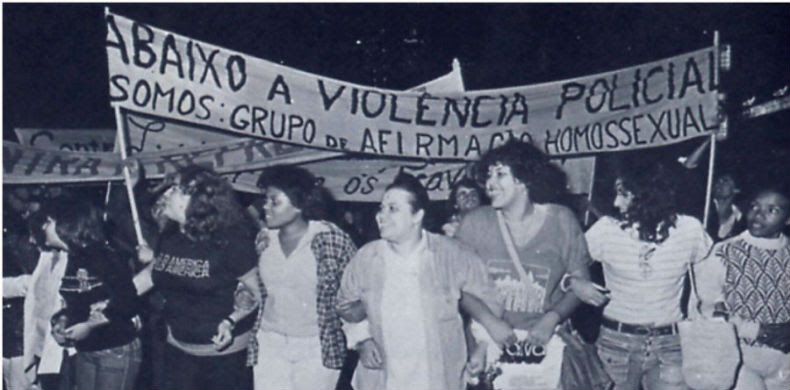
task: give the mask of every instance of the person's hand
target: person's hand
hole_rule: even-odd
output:
[[[269,240],[268,231],[265,229],[261,229],[258,233],[255,240],[255,244],[256,252],[260,255],[267,248],[269,244]]]
[[[526,340],[529,344],[544,346],[549,341],[554,334],[555,329],[560,320],[560,316],[554,311],[549,311],[532,324],[530,329],[528,329],[528,334]]]
[[[68,328],[63,332],[67,340],[74,341],[79,341],[87,338],[90,334],[93,328],[88,322],[82,322],[72,326]]]
[[[95,323],[105,323],[110,322],[105,315],[104,312],[109,303],[109,299],[103,300],[90,305],[89,321]]]
[[[124,167],[128,169],[130,176],[130,180],[132,187],[135,187],[140,180],[141,172],[142,172],[139,160],[133,157],[128,157],[124,162]]]
[[[456,221],[451,221],[442,225],[442,230],[445,236],[450,237],[455,237],[455,235],[460,225],[460,223]]]
[[[485,368],[486,364],[486,348],[487,346],[485,342],[477,344],[474,349],[470,354],[465,368],[469,376],[473,378],[478,376],[482,373]]]
[[[144,264],[147,264],[153,261],[155,257],[154,252],[146,243],[142,243],[137,246],[137,250],[138,256],[139,261]]]
[[[609,299],[609,290],[603,288],[588,280],[577,278],[572,278],[569,289],[582,301],[591,305],[598,306],[604,305]]]
[[[773,324],[760,324],[757,339],[757,341],[768,346],[781,351],[786,354],[790,352],[790,322],[785,323]]]
[[[365,308],[364,303],[360,300],[355,300],[357,301],[352,301],[341,303],[336,306],[338,313],[345,321],[355,323],[363,321],[367,317]]]
[[[383,360],[382,355],[376,342],[371,338],[361,342],[358,348],[359,354],[359,359],[363,366],[370,369],[381,369],[383,366]]]
[[[220,351],[229,346],[233,339],[232,331],[234,326],[230,321],[224,319],[217,325],[217,333],[213,338],[212,336],[212,341],[216,350]]]
[[[66,337],[65,332],[65,323],[62,321],[55,321],[52,325],[51,329],[51,333],[54,339],[58,345],[63,346],[68,346],[69,342]]]
[[[511,325],[504,320],[497,317],[495,320],[488,324],[486,324],[486,330],[494,341],[498,344],[504,346],[510,345],[516,342],[517,338]]]

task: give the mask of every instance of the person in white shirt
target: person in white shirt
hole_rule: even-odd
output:
[[[620,216],[600,218],[585,234],[591,257],[602,264],[606,283],[605,289],[587,280],[569,278],[569,288],[583,301],[598,306],[605,305],[600,336],[597,343],[599,355],[617,390],[637,390],[641,385],[650,390],[686,389],[681,370],[680,341],[676,323],[683,319],[680,302],[684,280],[689,264],[696,263],[707,255],[712,242],[700,221],[692,217],[678,214],[674,188],[666,171],[659,164],[640,172],[635,169],[619,176],[615,183],[616,194],[614,204]]]
[[[11,279],[4,278],[3,297],[24,297],[23,310],[23,352],[21,363],[26,378],[19,381],[29,384],[38,382],[43,390],[67,388],[71,378],[67,375],[60,375],[62,366],[69,363],[64,361],[64,348],[58,345],[52,335],[50,320],[53,314],[62,308],[63,301],[58,290],[68,262],[67,253],[43,247],[43,211],[30,215],[28,223],[33,241],[41,251],[35,268],[30,275],[25,275]]]

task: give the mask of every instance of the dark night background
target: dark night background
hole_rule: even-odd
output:
[[[467,90],[514,86],[569,78],[617,69],[692,51],[712,44],[714,30],[720,30],[721,43],[732,45],[733,69],[722,76],[731,119],[731,137],[720,145],[719,164],[749,178],[754,173],[785,171],[790,164],[790,110],[750,120],[738,119],[742,102],[754,96],[757,104],[773,99],[772,92],[790,84],[790,4],[761,4],[508,4],[185,4],[111,4],[112,11],[144,23],[309,72],[365,85],[403,90],[449,72],[453,58],[459,58]],[[109,105],[103,5],[3,4],[3,139],[13,139],[13,127],[68,128],[112,128],[115,122]],[[703,140],[695,139],[679,145],[639,152],[639,157],[675,158],[689,152]],[[616,153],[601,160],[628,158],[629,153]]]

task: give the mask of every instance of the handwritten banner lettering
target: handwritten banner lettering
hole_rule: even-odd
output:
[[[135,155],[145,170],[147,177],[157,179],[187,164],[197,164],[211,167],[225,176],[237,190],[256,193],[260,192],[256,185],[260,169],[281,164],[300,164],[320,178],[337,199],[347,201],[379,201],[386,187],[399,172],[407,172],[420,179],[433,200],[446,199],[452,185],[465,176],[466,163],[406,163],[394,160],[331,159],[315,162],[318,157],[313,150],[261,140],[243,139],[221,143],[154,152],[142,152]],[[104,152],[78,152],[30,147],[4,140],[3,147],[3,184],[64,183],[81,183],[123,180],[122,172],[123,164],[119,154]],[[575,158],[557,162],[569,175],[572,192],[586,192],[592,177],[592,158]],[[333,157],[334,152],[318,151],[326,154],[326,158]]]
[[[224,130],[247,136],[342,152],[362,153],[379,156],[474,160],[488,149],[513,138],[531,142],[552,155],[568,155],[627,150],[666,145],[705,135],[716,128],[717,85],[713,82],[714,50],[709,48],[625,69],[562,81],[526,86],[471,92],[428,92],[387,90],[352,84],[304,72],[156,28],[109,12],[105,17],[108,30],[106,44],[109,66],[109,90],[112,104],[137,112]]]
[[[62,150],[67,151],[108,152],[114,152],[115,136],[116,133],[114,129],[14,129],[17,137],[22,145],[37,148]]]

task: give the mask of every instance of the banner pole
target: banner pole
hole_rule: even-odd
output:
[[[116,105],[114,107],[115,112],[117,132],[116,141],[116,145],[119,147],[122,159],[124,161],[123,174],[132,215],[134,228],[137,238],[138,244],[141,245],[145,243],[140,224],[139,216],[131,180],[131,174],[129,168],[125,163],[127,156],[127,151],[125,139],[125,134],[123,116],[120,110],[120,106]]]
[[[593,193],[595,180],[595,176],[597,165],[597,157],[593,157],[593,164],[589,187],[588,191],[587,200],[588,205],[585,212],[584,223],[585,229],[589,225],[589,221],[591,212],[590,209],[592,206]]]
[[[707,229],[711,203],[716,149],[716,133],[710,135],[710,150],[706,191],[705,206],[703,220],[703,227]],[[720,89],[720,74],[719,70],[720,62],[719,39],[719,32],[717,29],[714,33],[713,41],[714,49],[714,65],[713,69],[714,75],[714,82],[717,88]],[[718,126],[721,127],[721,120],[718,114],[717,117]]]
[[[105,210],[104,217],[105,221],[107,220],[108,216],[106,209],[109,204],[110,200],[112,185],[112,181],[108,181],[107,186],[104,205],[105,203]],[[119,147],[118,141],[118,137],[116,134],[116,139],[114,145],[113,152],[117,154]]]

